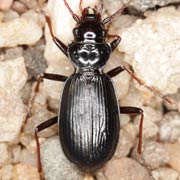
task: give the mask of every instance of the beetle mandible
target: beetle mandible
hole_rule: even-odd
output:
[[[44,122],[37,126],[35,130],[35,137],[37,146],[38,162],[38,168],[39,172],[42,172],[42,168],[40,156],[40,146],[38,138],[38,133],[43,130],[57,123],[59,126],[59,134],[60,140],[64,153],[69,160],[74,163],[83,171],[90,174],[94,174],[95,171],[103,166],[113,155],[116,149],[119,137],[120,125],[119,113],[126,114],[140,114],[139,135],[138,152],[141,153],[143,117],[143,109],[136,107],[120,107],[117,100],[111,78],[125,70],[141,85],[143,85],[165,100],[171,102],[168,98],[163,96],[158,92],[152,88],[145,85],[143,81],[136,77],[129,69],[122,65],[106,73],[103,72],[104,67],[109,58],[110,55],[118,45],[121,39],[119,35],[109,35],[105,25],[109,23],[127,7],[131,0],[110,16],[102,20],[101,18],[103,7],[103,1],[101,0],[101,4],[99,8],[89,8],[91,7],[82,8],[82,0],[80,0],[79,6],[81,11],[81,17],[74,13],[67,2],[63,0],[65,5],[71,14],[73,19],[77,22],[76,26],[73,30],[74,40],[67,46],[53,34],[50,17],[46,16],[46,21],[49,27],[50,33],[54,42],[60,49],[71,61],[74,66],[74,73],[69,77],[61,75],[45,73],[39,75],[36,87],[35,88],[35,94],[39,91],[39,86],[42,79],[47,79],[65,82],[59,109],[58,116]],[[110,37],[115,39],[110,43],[105,40]],[[29,116],[32,106],[31,105],[27,117],[26,122]],[[35,96],[32,99],[31,104],[34,100]]]

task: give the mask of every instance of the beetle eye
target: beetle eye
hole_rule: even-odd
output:
[[[79,32],[78,28],[75,28],[73,31],[74,36],[78,37],[79,36]]]

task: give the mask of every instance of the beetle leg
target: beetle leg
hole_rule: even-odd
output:
[[[130,70],[126,67],[127,66],[122,65],[120,66],[119,66],[108,72],[107,71],[107,75],[110,75],[108,76],[113,77],[117,75],[123,71],[125,70],[130,74],[132,78],[136,80],[138,83],[138,84],[143,86],[152,92],[156,95],[163,99],[165,101],[171,104],[174,104],[173,100],[172,100],[166,96],[162,95],[161,92],[160,92],[156,89],[153,87],[151,87],[145,84],[146,83],[139,78]]]
[[[141,108],[135,107],[131,107],[125,106],[127,107],[120,107],[120,113],[123,114],[137,114],[141,116],[140,118],[139,131],[139,138],[138,149],[138,153],[141,153],[142,151],[142,141],[143,125],[143,121],[144,117],[143,110]],[[152,175],[150,166],[147,165],[143,156],[141,158],[142,163],[141,161],[140,164],[144,165],[147,169],[148,172],[152,179],[155,180],[153,176]]]
[[[112,35],[108,34],[107,37],[111,38],[115,38],[110,44],[112,52],[117,46],[118,46],[121,40],[121,37],[118,35]]]
[[[106,73],[108,76],[112,78],[113,77],[114,77],[126,69],[123,68],[123,66],[119,66],[111,70]]]
[[[38,166],[38,170],[40,174],[42,179],[43,179],[42,176],[43,178],[42,171],[42,167],[40,153],[40,145],[38,137],[38,133],[43,130],[57,123],[58,119],[57,115],[56,117],[54,117],[40,124],[35,128],[35,132],[34,133],[36,142],[37,150],[37,154]]]
[[[38,76],[37,82],[34,89],[34,94],[30,100],[28,104],[28,111],[24,122],[24,126],[26,124],[28,120],[31,115],[32,106],[34,102],[36,96],[39,91],[39,87],[41,82],[43,79],[47,79],[57,81],[65,82],[68,77],[62,75],[54,74],[46,73],[42,73],[38,75]]]
[[[47,23],[50,31],[50,33],[52,37],[52,39],[54,42],[67,57],[68,57],[67,46],[55,36],[53,32],[50,18],[47,16],[45,16],[46,20]]]
[[[120,113],[125,114],[137,114],[141,116],[140,118],[139,131],[139,136],[138,149],[138,153],[141,153],[142,151],[142,139],[143,125],[143,121],[144,117],[143,110],[141,108],[135,107],[130,107],[126,106],[128,107],[120,107]]]

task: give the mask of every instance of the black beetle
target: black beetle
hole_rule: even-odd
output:
[[[82,8],[82,0],[80,0],[80,9],[83,16],[80,17],[74,13],[65,0],[63,1],[74,19],[77,23],[76,27],[73,29],[74,41],[67,46],[54,35],[52,29],[50,18],[46,15],[46,21],[49,27],[52,38],[55,43],[60,49],[72,62],[75,69],[73,74],[69,77],[61,75],[44,73],[39,76],[35,90],[35,95],[39,89],[39,84],[43,78],[52,80],[65,82],[59,109],[58,116],[44,122],[37,126],[35,130],[35,137],[37,145],[38,159],[38,171],[42,173],[42,169],[40,157],[40,145],[38,139],[38,133],[58,122],[59,126],[59,134],[60,140],[64,153],[69,160],[74,163],[83,171],[90,174],[94,174],[95,171],[103,166],[113,155],[116,149],[119,137],[120,125],[119,113],[138,114],[141,116],[140,120],[139,137],[138,152],[141,153],[143,117],[143,109],[136,107],[119,107],[115,92],[111,78],[125,70],[141,85],[143,85],[160,96],[166,101],[171,102],[168,98],[163,96],[152,88],[147,86],[128,69],[124,66],[120,66],[106,73],[103,72],[103,68],[108,60],[110,55],[120,42],[121,38],[117,35],[109,35],[105,25],[124,10],[131,1],[130,1],[112,15],[102,20],[101,16],[103,8],[103,4],[102,0],[100,8]],[[35,97],[34,95],[32,99],[26,121],[30,115],[31,107]],[[109,37],[115,39],[110,43],[105,40]]]

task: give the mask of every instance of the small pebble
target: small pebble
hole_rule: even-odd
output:
[[[152,13],[146,18],[142,20],[137,20],[130,28],[126,28],[121,34],[122,41],[118,47],[119,51],[125,54],[125,60],[132,65],[135,72],[137,76],[141,79],[148,85],[154,87],[154,86],[165,95],[169,93],[176,93],[180,83],[180,50],[180,44],[178,39],[180,36],[179,28],[180,30],[180,12],[173,7],[165,7],[167,8],[162,8],[157,11]],[[146,35],[143,33],[146,32]]]
[[[25,13],[23,12],[27,11],[27,7],[22,3],[19,1],[14,1],[12,5],[12,9],[19,13]]]
[[[84,177],[75,167],[75,165],[70,162],[65,156],[61,148],[60,142],[59,141],[59,137],[55,136],[57,137],[50,138],[41,145],[41,157],[43,166],[43,170],[45,174],[45,178],[48,180],[60,180],[59,178],[61,177],[61,180],[78,180],[83,179]],[[53,163],[53,167],[52,165]]]
[[[27,20],[31,19],[34,23],[38,24],[41,28],[43,28],[45,24],[45,19],[44,15],[39,13],[35,10],[29,10],[27,11],[21,15],[21,18],[27,19]],[[38,43],[37,44],[38,46]]]
[[[0,167],[1,167],[6,164],[7,164],[10,159],[10,155],[8,151],[8,147],[7,144],[1,143],[0,144],[0,155],[1,153],[0,162]]]
[[[152,171],[152,174],[154,178],[154,180],[179,180],[180,174],[176,171],[173,169],[165,167],[161,168],[159,168],[157,169]]]
[[[14,146],[12,149],[12,153],[13,163],[18,163],[20,160],[21,154],[21,150],[22,150],[20,145],[16,145],[18,146]]]
[[[13,168],[13,165],[9,164],[4,166],[0,169],[0,179],[3,180],[12,180],[13,170],[14,166]]]
[[[145,143],[143,153],[142,155],[147,165],[152,169],[153,169],[164,166],[168,163],[170,158],[168,152],[165,148],[164,145],[154,141],[150,141],[150,142]]]
[[[25,118],[26,113],[24,105],[22,102],[22,100],[17,95],[16,93],[12,94],[12,92],[6,92],[0,88],[0,96],[1,100],[0,107],[0,125],[1,123],[0,130],[0,142],[13,142],[18,136],[21,129],[22,124]]]
[[[170,112],[166,114],[160,124],[159,135],[161,141],[170,142],[176,142],[180,137],[180,113],[176,112]]]
[[[115,154],[115,156],[120,157],[124,157],[128,155],[130,151],[134,144],[135,137],[131,136],[131,134],[129,134],[126,130],[122,129],[121,128],[120,133],[119,141]]]
[[[28,149],[24,149],[21,151],[21,155],[19,161],[20,163],[28,165],[33,167],[37,167],[37,154],[36,153],[32,153],[27,150]]]
[[[18,45],[32,45],[34,44],[41,38],[42,34],[42,28],[36,23],[33,20],[29,19],[28,20],[24,18],[17,18],[13,20],[5,23],[0,23],[0,47],[14,47]]]
[[[180,152],[179,154],[180,150],[180,144],[178,143],[176,143],[172,144],[169,143],[165,144],[165,147],[169,154],[170,159],[169,160],[168,164],[174,169],[180,172]]]
[[[4,60],[9,60],[18,58],[22,57],[23,51],[22,47],[17,47],[13,48],[9,48],[5,51],[5,55]]]
[[[37,7],[37,5],[39,4],[37,4],[39,0],[18,0],[21,2],[27,7],[30,9],[38,8]]]
[[[124,98],[122,98],[120,102],[120,106],[131,106],[138,107],[142,107],[143,105],[144,100],[142,94],[141,95],[140,91],[137,90],[131,82],[128,93]]]
[[[19,14],[15,11],[11,9],[9,10],[4,12],[3,22],[9,22],[17,18],[19,18]]]
[[[38,169],[31,166],[23,164],[18,164],[14,166],[13,175],[13,180],[40,180],[40,178],[39,174],[37,170]]]
[[[5,11],[9,9],[10,9],[11,6],[13,2],[13,0],[0,0],[0,10],[4,10]]]
[[[6,60],[7,61],[0,62],[0,80],[1,78],[0,84],[0,88],[2,88],[6,91],[11,92],[18,94],[24,85],[27,79],[27,73],[25,68],[24,59],[23,57],[18,57],[18,58]]]
[[[132,159],[128,158],[124,157],[126,158],[120,158],[112,160],[107,164],[104,170],[104,174],[107,179],[110,180],[152,180],[152,179],[148,173],[147,169],[139,164],[138,162]]]
[[[44,48],[44,47],[43,43],[45,42],[41,42],[42,44],[40,44],[34,47],[31,47],[23,51],[23,55],[25,60],[26,67],[28,74],[28,80],[35,78],[39,75],[39,74],[44,72],[46,68],[47,67],[46,62],[43,56]]]
[[[131,120],[130,115],[126,114],[120,114],[120,126],[121,128],[128,124],[130,121]]]

